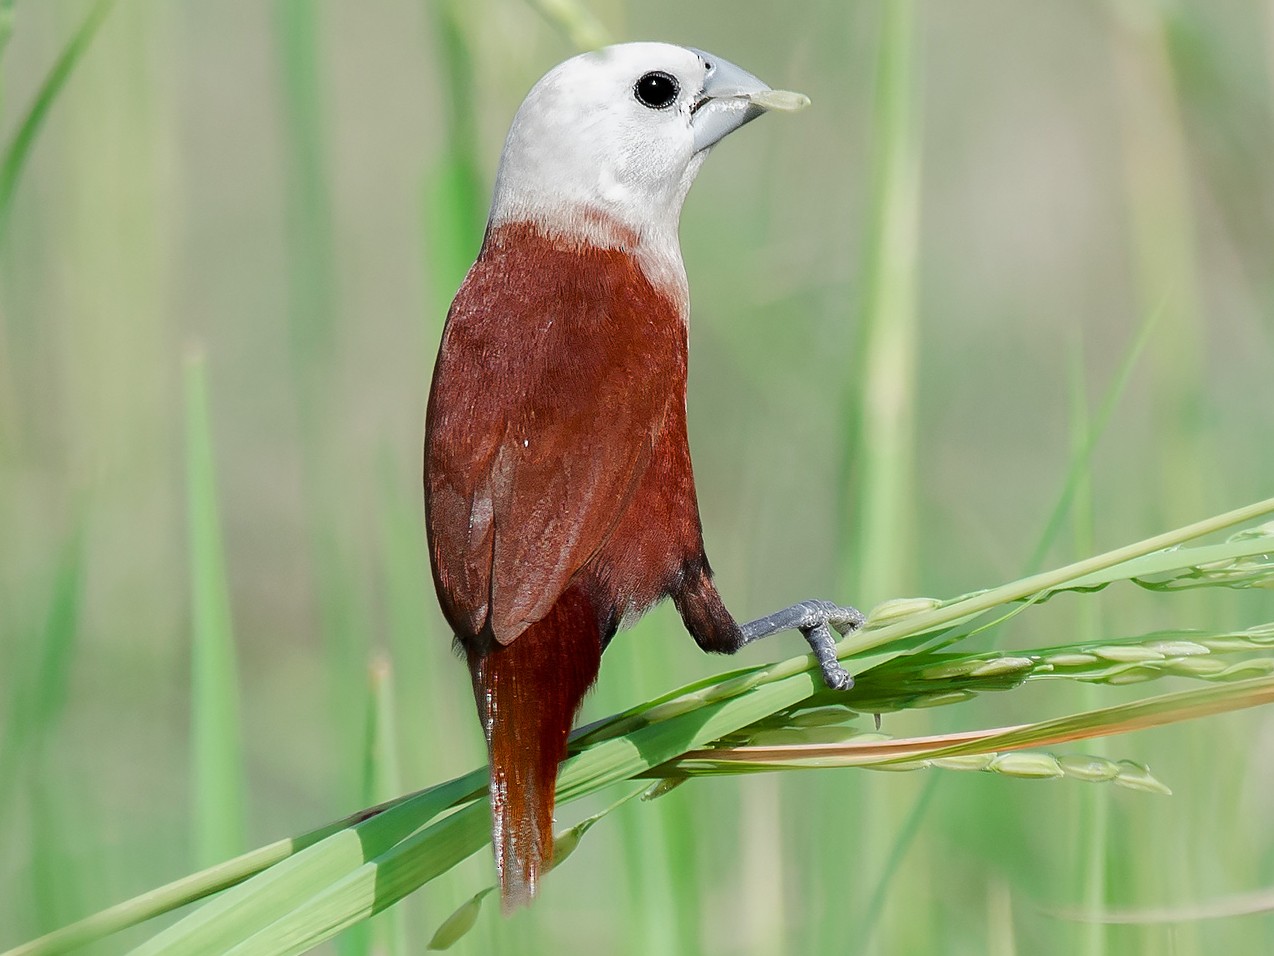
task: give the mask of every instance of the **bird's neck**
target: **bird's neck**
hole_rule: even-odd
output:
[[[488,238],[504,233],[529,231],[556,245],[584,249],[615,250],[631,256],[653,287],[673,300],[683,318],[689,315],[689,297],[688,284],[675,224],[651,224],[642,229],[637,229],[595,206],[585,205],[564,207],[547,216],[542,210],[524,210],[506,205],[493,211],[488,227]]]

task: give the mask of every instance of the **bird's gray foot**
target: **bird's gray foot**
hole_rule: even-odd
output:
[[[837,659],[832,628],[842,636],[862,626],[866,619],[857,609],[819,600],[810,600],[796,604],[741,626],[744,645],[784,630],[799,630],[809,645],[820,666],[824,680],[828,687],[835,690],[847,690],[853,687],[854,680]]]

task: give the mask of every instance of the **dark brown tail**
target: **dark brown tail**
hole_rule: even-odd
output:
[[[601,643],[596,613],[587,598],[576,589],[566,591],[545,617],[508,644],[481,656],[470,651],[468,658],[478,709],[487,739],[491,772],[490,793],[493,816],[493,842],[505,913],[531,901],[537,892],[539,875],[551,865],[553,845],[552,821],[558,764],[565,755],[566,742],[581,701],[599,673]]]

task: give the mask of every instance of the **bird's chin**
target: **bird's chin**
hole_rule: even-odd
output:
[[[695,152],[703,152],[734,131],[762,114],[765,110],[741,96],[707,97],[696,103],[691,112],[691,126],[693,134],[693,145]]]

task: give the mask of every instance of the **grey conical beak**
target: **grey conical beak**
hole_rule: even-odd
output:
[[[694,135],[694,148],[696,152],[708,149],[727,135],[768,110],[789,110],[803,108],[810,101],[802,95],[773,90],[757,77],[729,62],[704,51],[694,49],[707,65],[703,91],[692,108],[691,124]]]

